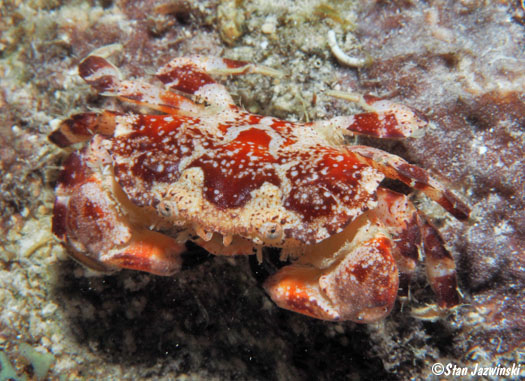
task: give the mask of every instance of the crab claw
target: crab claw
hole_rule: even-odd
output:
[[[55,235],[68,249],[71,256],[88,267],[98,271],[112,271],[123,268],[145,271],[159,275],[171,275],[180,269],[182,261],[180,256],[185,250],[185,246],[179,243],[173,238],[145,228],[143,224],[155,222],[147,212],[131,204],[119,187],[110,176],[105,176],[96,169],[109,160],[108,153],[97,144],[89,146],[90,153],[85,149],[79,153],[74,153],[65,161],[63,170],[58,180],[56,200],[54,206],[52,228]]]
[[[384,318],[390,311],[395,302],[398,289],[398,275],[396,263],[392,253],[392,245],[390,239],[378,230],[376,225],[368,223],[362,226],[352,239],[353,232],[345,230],[337,235],[315,246],[317,250],[302,258],[309,258],[310,264],[297,263],[287,266],[266,280],[264,287],[274,302],[280,307],[320,319],[329,320],[349,320],[359,323],[370,323]],[[316,263],[321,254],[325,258],[332,257],[336,260],[324,269],[321,263]],[[332,250],[334,245],[339,248],[335,250],[333,255],[326,256],[328,250]],[[345,242],[340,247],[341,239]]]

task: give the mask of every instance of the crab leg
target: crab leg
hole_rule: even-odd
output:
[[[383,222],[386,230],[392,239],[392,244],[393,248],[392,252],[398,266],[400,279],[400,283],[398,295],[404,297],[408,297],[410,279],[416,267],[419,257],[419,252],[422,247],[422,238],[419,215],[416,208],[408,199],[405,195],[384,188],[380,187],[377,189],[378,205],[369,213]]]
[[[432,288],[437,297],[439,307],[451,307],[459,304],[459,296],[456,277],[455,263],[451,255],[444,246],[443,240],[438,232],[414,206],[405,195],[383,188],[378,188],[378,205],[370,212],[383,221],[387,230],[393,241],[393,251],[400,273],[400,288],[399,295],[407,296],[410,278],[418,261],[420,251],[424,252],[426,265],[427,277]]]
[[[63,148],[71,145],[89,140],[96,134],[100,134],[104,136],[111,136],[115,129],[116,123],[115,118],[121,114],[109,111],[104,111],[101,113],[94,113],[92,112],[76,114],[65,120],[60,123],[59,128],[54,131],[48,136],[49,140],[58,146]]]
[[[190,100],[171,91],[162,89],[158,87],[143,82],[123,81],[118,88],[116,92],[117,97],[121,100],[143,106],[169,114],[195,116],[203,112],[204,107],[195,103]]]
[[[59,178],[57,188],[57,196],[54,207],[52,227],[54,233],[70,251],[74,258],[91,268],[101,271],[108,271],[123,268],[139,270],[161,275],[171,275],[181,267],[180,254],[185,251],[185,246],[180,244],[174,239],[159,233],[143,228],[155,223],[155,217],[135,206],[127,207],[130,203],[116,183],[110,173],[104,173],[106,166],[111,159],[100,143],[101,138],[96,137],[91,145],[81,152],[70,155],[64,164],[64,169]]]
[[[454,259],[444,246],[443,240],[436,229],[420,214],[421,228],[423,239],[423,245],[425,254],[425,258],[427,277],[432,288],[437,297],[439,307],[444,308],[451,308],[459,303],[460,297],[457,288],[457,283],[455,265]]]
[[[280,72],[274,70],[263,66],[259,66],[245,61],[240,61],[217,57],[209,56],[192,56],[188,57],[179,57],[172,60],[158,71],[157,78],[163,82],[168,88],[173,89],[200,97],[210,103],[223,106],[234,105],[234,102],[225,86],[216,82],[210,75],[237,75],[255,73],[273,76],[281,76]]]
[[[175,93],[150,84],[138,81],[123,81],[119,78],[122,76],[117,68],[104,58],[97,56],[89,56],[79,64],[79,73],[82,78],[95,89],[107,95],[115,96],[122,100],[151,108],[163,112],[170,114],[179,114],[196,115],[202,111],[202,106],[196,104],[190,100],[182,96]]]
[[[361,157],[363,162],[375,168],[390,178],[399,180],[415,189],[422,191],[433,200],[440,204],[445,209],[455,217],[460,220],[464,220],[468,219],[470,212],[470,208],[439,182],[431,177],[426,171],[419,167],[410,164],[401,158],[395,155],[389,154],[381,150],[366,146],[353,146],[346,148]]]
[[[358,103],[366,112],[350,116],[341,116],[335,117],[329,120],[314,122],[319,128],[328,127],[330,131],[337,131],[344,135],[364,135],[382,138],[395,138],[416,137],[421,135],[422,130],[428,123],[425,117],[416,110],[404,105],[370,95],[364,95],[349,93],[345,93],[334,91],[329,91],[328,95],[352,101]]]

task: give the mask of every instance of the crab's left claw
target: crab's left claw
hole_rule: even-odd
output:
[[[265,282],[265,289],[276,304],[283,308],[324,320],[349,320],[360,323],[370,323],[384,318],[391,310],[396,300],[399,279],[396,263],[391,251],[392,247],[390,239],[379,231],[375,225],[367,223],[362,226],[352,239],[354,233],[345,231],[321,243],[314,246],[314,251],[304,256],[311,263],[305,264],[303,258],[300,262],[284,267]],[[321,257],[326,258],[332,257],[336,260],[324,269]],[[336,250],[333,256],[329,254],[335,244]],[[351,238],[340,246],[345,237]]]

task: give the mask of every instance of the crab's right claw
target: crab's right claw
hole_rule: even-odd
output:
[[[264,285],[266,290],[274,302],[280,307],[320,319],[329,320],[349,320],[359,323],[369,323],[382,319],[391,311],[396,299],[398,288],[398,274],[396,264],[391,252],[391,243],[389,238],[382,234],[378,234],[373,237],[361,242],[356,246],[352,241],[348,242],[341,247],[337,256],[343,257],[332,266],[322,270],[308,264],[293,264],[285,267],[268,279]]]
[[[107,160],[108,154],[95,143],[79,153],[74,153],[64,162],[64,168],[59,177],[56,192],[57,196],[54,207],[52,225],[53,232],[68,249],[71,256],[88,267],[98,271],[113,271],[121,268],[125,268],[144,271],[159,275],[171,275],[181,268],[181,255],[185,250],[185,246],[174,239],[157,232],[151,231],[129,220],[148,222],[152,217],[138,208],[126,208],[127,201],[123,192],[116,191],[118,186],[111,176],[103,176],[100,172],[91,170]],[[122,209],[126,209],[126,214],[122,213]]]

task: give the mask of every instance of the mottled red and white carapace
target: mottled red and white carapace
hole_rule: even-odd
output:
[[[281,248],[283,257],[292,261],[265,281],[265,288],[275,303],[284,308],[321,319],[371,322],[385,317],[393,307],[401,283],[401,293],[407,294],[408,281],[422,250],[426,255],[427,274],[440,307],[451,307],[459,303],[454,262],[437,231],[420,215],[406,196],[380,187],[385,175],[422,191],[459,219],[468,219],[469,208],[424,171],[398,157],[370,147],[343,145],[344,136],[358,134],[387,138],[400,138],[414,135],[426,125],[425,119],[409,107],[371,96],[361,97],[366,113],[310,123],[295,123],[249,113],[234,104],[227,90],[213,79],[212,75],[247,74],[266,70],[250,63],[213,57],[183,57],[172,60],[156,74],[158,84],[121,80],[118,70],[101,56],[89,56],[80,64],[79,73],[94,89],[124,101],[156,110],[156,115],[108,111],[77,114],[64,121],[50,136],[51,141],[62,147],[89,140],[89,145],[67,157],[57,183],[52,232],[65,244],[72,256],[91,268],[102,270],[129,268],[168,276],[179,270],[186,240],[190,240],[217,255],[259,254],[263,246]]]

